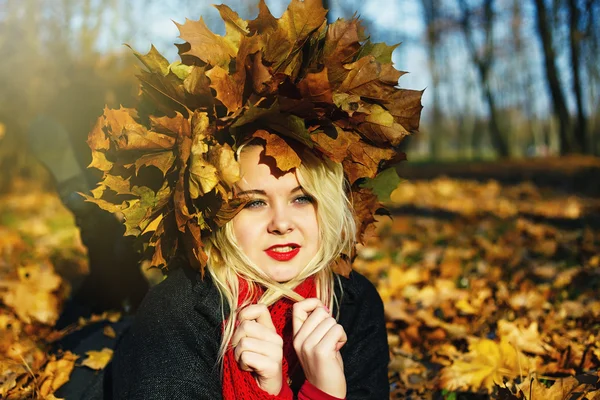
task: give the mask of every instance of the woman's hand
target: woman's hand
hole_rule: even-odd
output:
[[[234,333],[231,342],[234,349],[234,357],[242,370],[253,372],[260,388],[270,394],[275,395],[280,393],[282,386],[282,374],[283,340],[277,333],[270,316],[268,309],[265,305],[257,304],[248,306],[238,313],[239,324]]]
[[[335,397],[346,398],[346,383],[343,362],[339,351],[346,342],[347,338],[345,331],[329,313],[321,301],[316,298],[310,298],[294,304],[293,309],[293,317],[294,347],[306,377],[310,383],[322,391]]]

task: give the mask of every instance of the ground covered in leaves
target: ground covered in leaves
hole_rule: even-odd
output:
[[[594,223],[600,211],[597,200],[544,191],[530,184],[503,186],[493,181],[481,183],[440,178],[421,182],[403,182],[391,196],[392,219],[384,218],[377,225],[377,234],[361,249],[354,267],[375,282],[385,303],[392,362],[389,369],[392,398],[429,399],[437,398],[572,399],[600,399],[600,228]],[[90,354],[48,353],[53,342],[77,328],[101,320],[118,320],[118,313],[95,316],[59,331],[53,328],[72,287],[87,271],[86,255],[72,217],[55,195],[29,185],[17,186],[12,193],[0,196],[0,392],[1,398],[54,398],[53,393],[68,380],[74,368],[103,369],[111,354],[101,349]]]

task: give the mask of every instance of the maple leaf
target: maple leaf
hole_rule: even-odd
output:
[[[359,141],[359,136],[352,132],[346,131],[336,126],[337,137],[333,138],[321,131],[316,132],[311,134],[311,138],[316,144],[318,149],[325,154],[332,160],[336,162],[342,162],[348,154],[348,149],[350,145]]]
[[[85,366],[91,369],[98,370],[104,369],[111,359],[113,354],[113,350],[109,348],[104,348],[99,351],[87,351],[86,354],[88,356],[81,364],[81,366]]]
[[[209,160],[213,165],[217,166],[217,169],[220,179],[231,188],[240,178],[240,166],[236,158],[235,153],[227,143],[223,145],[214,145],[209,151]]]
[[[217,168],[204,159],[200,156],[192,156],[189,169],[190,176],[189,181],[189,189],[191,198],[195,199],[202,195],[207,193],[214,189],[218,182],[219,181]]]
[[[226,34],[225,39],[239,49],[242,38],[249,34],[248,25],[247,21],[239,17],[240,16],[225,4],[221,4],[219,5],[214,5],[218,10],[222,19],[225,23]]]
[[[231,59],[235,57],[237,50],[234,43],[219,35],[213,33],[206,25],[201,16],[198,21],[186,20],[183,25],[175,23],[180,32],[180,38],[188,42],[190,46],[188,51],[184,52],[183,54],[194,56],[208,64],[214,66],[218,66],[222,68],[228,68]]]
[[[369,40],[365,40],[367,41],[361,46],[359,51],[356,56],[356,59],[359,59],[365,56],[370,55],[374,57],[376,61],[382,64],[387,64],[392,63],[392,56],[393,52],[400,44],[391,45],[391,46],[384,43],[373,43]]]
[[[520,350],[523,351],[534,354],[543,355],[547,354],[552,348],[547,344],[543,342],[539,334],[537,322],[533,322],[526,328],[521,328],[515,323],[504,320],[498,320],[498,335],[506,340]]]
[[[19,281],[12,281],[0,282],[0,288],[7,289],[3,292],[0,292],[0,296],[5,304],[12,308],[21,321],[28,323],[35,321],[45,324],[50,325],[54,324],[58,319],[60,300],[57,293],[62,281],[60,277],[56,275],[52,267],[49,263],[42,263],[23,266],[18,268]]]
[[[371,190],[364,188],[360,188],[360,189],[352,191],[352,202],[354,206],[354,211],[357,228],[357,241],[365,244],[368,234],[367,230],[372,223],[375,222],[375,213],[382,207],[375,195]]]
[[[257,130],[253,135],[253,137],[261,138],[266,141],[264,155],[274,158],[277,166],[281,171],[285,172],[300,166],[301,160],[295,150],[282,138],[278,135],[272,134],[264,130]]]
[[[317,73],[308,73],[298,84],[299,89],[304,98],[308,98],[315,102],[320,102],[333,103],[332,90],[328,78],[328,72],[326,67],[323,70]]]
[[[208,100],[207,105],[211,104],[213,98],[210,89],[210,80],[206,74],[206,66],[193,66],[191,71],[189,75],[184,79],[183,84],[184,89],[189,93],[193,95],[199,96],[203,98]]]
[[[502,385],[504,377],[512,378],[529,372],[529,361],[525,356],[515,350],[513,346],[504,340],[499,343],[486,339],[473,339],[469,345],[469,352],[453,362],[450,366],[444,367],[441,373],[440,380],[441,387],[450,391],[463,390],[476,390],[483,389],[490,393],[496,384]]]
[[[354,18],[349,21],[340,18],[328,27],[323,50],[325,65],[328,71],[329,80],[336,89],[348,73],[343,65],[351,61],[358,52],[360,48],[360,41],[363,39],[359,20]]]
[[[546,399],[557,399],[564,400],[584,397],[574,397],[594,391],[598,396],[598,392],[593,384],[585,384],[578,381],[575,377],[569,376],[569,377],[557,379],[550,387],[548,387],[537,379],[533,378],[524,380],[524,382],[518,385],[519,391],[523,396],[525,400]],[[587,399],[591,399],[589,393],[585,398]]]
[[[348,148],[348,155],[344,161],[343,164],[349,180],[352,185],[357,179],[364,177],[373,178],[378,173],[380,162],[384,160],[389,160],[396,154],[395,150],[388,148],[381,148],[370,145],[361,141],[352,143]]]
[[[234,76],[232,76],[224,69],[218,66],[216,66],[206,72],[206,76],[210,79],[211,83],[210,87],[216,90],[216,98],[231,112],[232,112],[240,108],[242,104],[242,94],[244,88],[242,82],[237,81]]]
[[[166,205],[170,198],[171,192],[168,182],[164,182],[162,187],[156,192],[149,188],[144,186],[133,186],[132,193],[138,197],[132,200],[127,200],[121,210],[125,219],[124,223],[126,228],[124,235],[132,235],[136,236],[143,232],[153,219],[151,216],[156,214]]]
[[[259,0],[258,8],[259,12],[257,18],[251,21],[249,21],[247,27],[251,33],[257,33],[261,34],[277,29],[277,20],[271,13],[266,4],[264,0]]]
[[[46,365],[38,378],[38,383],[41,382],[39,392],[42,398],[49,398],[57,390],[62,386],[69,381],[71,373],[75,365],[75,362],[79,357],[69,351],[67,351],[58,359],[53,355]]]
[[[17,379],[28,372],[22,362],[18,362],[8,359],[0,358],[0,397],[6,398],[8,393],[15,387],[17,383]]]
[[[395,168],[391,167],[380,173],[376,177],[372,179],[368,179],[360,186],[371,189],[381,202],[386,202],[390,200],[390,196],[393,191],[397,188],[401,180],[399,177]]]
[[[299,50],[310,34],[319,29],[325,27],[326,21],[325,17],[327,12],[322,6],[321,0],[292,0],[281,18],[277,20],[277,25],[275,29],[269,31],[264,40],[263,56],[266,61],[274,63],[274,71],[280,71],[293,78],[296,77],[301,64],[302,54]]]
[[[169,63],[167,59],[158,52],[156,48],[152,44],[148,53],[144,55],[132,49],[131,46],[127,45],[133,52],[134,54],[150,72],[157,73],[166,76],[169,72]]]

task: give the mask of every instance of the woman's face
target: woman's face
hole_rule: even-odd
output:
[[[260,162],[261,146],[249,146],[240,154],[241,178],[236,185],[235,191],[240,196],[251,200],[244,209],[236,215],[232,221],[234,234],[239,245],[249,259],[276,282],[286,282],[296,277],[299,273],[317,253],[319,242],[319,235],[315,201],[303,191],[294,172],[290,172],[278,177],[271,174],[270,166]]]

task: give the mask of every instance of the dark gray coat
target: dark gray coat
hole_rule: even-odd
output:
[[[105,377],[105,389],[112,390],[114,399],[221,399],[221,386],[219,369],[215,364],[221,337],[221,327],[222,319],[219,295],[208,274],[201,280],[198,273],[185,265],[170,273],[167,279],[152,289],[146,296],[137,313],[132,327],[125,333],[117,346],[112,363]],[[382,301],[374,286],[362,275],[353,271],[349,279],[341,277],[343,297],[341,301],[339,321],[347,333],[348,341],[341,351],[348,386],[347,399],[389,399],[389,386],[387,372],[389,356]]]

